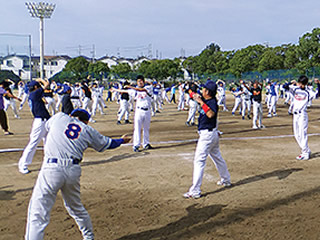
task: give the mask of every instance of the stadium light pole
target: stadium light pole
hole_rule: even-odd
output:
[[[31,2],[27,2],[25,3],[30,13],[31,17],[38,18],[40,19],[40,78],[44,79],[44,18],[50,18],[54,10],[56,5],[42,2],[38,3]]]

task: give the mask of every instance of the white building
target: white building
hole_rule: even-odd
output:
[[[24,55],[8,55],[2,59],[0,67],[1,70],[7,70],[12,71],[23,80],[29,80],[30,78],[29,57]],[[67,56],[44,56],[44,77],[50,78],[63,69],[67,63],[71,58]],[[32,78],[37,78],[40,70],[40,57],[31,57],[32,74]]]

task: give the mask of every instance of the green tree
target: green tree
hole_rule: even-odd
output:
[[[120,77],[127,77],[132,71],[132,70],[129,64],[127,63],[122,63],[115,65],[111,66],[110,72],[114,74],[119,76]]]
[[[271,70],[274,70],[283,69],[284,65],[284,58],[285,60],[283,49],[282,51],[281,47],[276,47],[274,48],[268,47],[261,56],[261,58],[259,62],[259,65],[257,70],[260,72]]]
[[[73,73],[78,79],[85,77],[87,75],[89,63],[85,58],[81,57],[77,57],[68,61],[68,62],[63,70],[64,71]]]
[[[90,74],[93,74],[93,77],[100,80],[102,79],[104,73],[109,72],[110,70],[107,64],[102,62],[97,62],[95,63],[90,63],[88,67],[88,70]]]

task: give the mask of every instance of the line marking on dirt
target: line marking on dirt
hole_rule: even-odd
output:
[[[246,137],[222,137],[221,136],[220,141],[237,140],[257,140],[270,139],[285,138],[294,137],[294,135],[280,135],[276,136],[266,136]],[[167,141],[151,142],[151,144],[156,145],[165,144],[182,143],[195,142],[199,140],[197,139],[186,139],[188,140],[183,140]],[[0,149],[0,153],[13,152],[23,151],[25,149],[23,148],[9,148],[7,149]],[[320,133],[311,133],[313,134],[308,134],[308,137],[313,136],[320,136]],[[123,146],[132,146],[132,144],[123,144]],[[43,147],[38,147],[37,150],[43,150]]]

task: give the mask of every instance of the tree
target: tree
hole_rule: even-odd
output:
[[[64,71],[69,71],[72,73],[79,79],[82,77],[86,77],[88,70],[89,63],[85,58],[81,57],[77,57],[70,60],[68,62],[63,70]]]
[[[110,70],[107,64],[102,62],[97,62],[95,63],[90,63],[88,67],[88,70],[91,76],[92,74],[94,78],[101,80],[104,73],[109,72]]]
[[[111,66],[111,67],[110,71],[115,74],[119,76],[120,77],[127,77],[132,70],[129,64],[127,63],[122,63],[115,65]]]
[[[2,81],[8,79],[9,79],[15,82],[16,83],[20,81],[21,80],[20,77],[15,74],[14,73],[13,71],[5,70],[0,70],[0,81]]]
[[[261,58],[259,62],[259,65],[257,70],[260,72],[271,70],[274,70],[283,69],[284,65],[284,54],[281,48],[279,47],[274,48],[268,47],[261,56]]]

